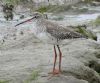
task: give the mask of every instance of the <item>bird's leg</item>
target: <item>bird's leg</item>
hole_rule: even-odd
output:
[[[54,72],[56,64],[57,56],[57,54],[56,49],[54,44],[54,50],[55,56],[54,61],[53,72]]]
[[[59,72],[61,72],[61,65],[62,57],[62,53],[60,49],[59,45],[57,45],[59,52]]]
[[[55,44],[54,46],[54,50],[55,56],[54,61],[53,72],[48,73],[50,74],[54,74],[53,75],[59,74],[59,70],[58,70],[55,68],[56,66],[57,54]]]
[[[54,46],[54,50],[55,56],[53,69],[53,74],[56,74],[56,69],[55,69],[57,57],[57,54],[55,44]]]

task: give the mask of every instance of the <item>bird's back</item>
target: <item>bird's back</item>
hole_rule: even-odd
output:
[[[66,28],[63,27],[57,24],[50,21],[45,20],[44,22],[45,28],[46,26],[46,31],[52,36],[56,38],[57,40],[70,39],[81,38],[85,38],[87,37],[83,35],[70,29]]]

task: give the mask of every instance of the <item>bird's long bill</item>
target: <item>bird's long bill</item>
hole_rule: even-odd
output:
[[[19,25],[30,21],[36,17],[32,17],[32,18],[26,20],[15,25],[15,27]]]

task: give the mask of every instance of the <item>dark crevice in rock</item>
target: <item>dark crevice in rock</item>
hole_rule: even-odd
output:
[[[96,57],[99,58],[100,58],[100,54],[97,54]]]
[[[100,73],[100,64],[98,62],[94,61],[90,61],[88,66],[97,72]]]

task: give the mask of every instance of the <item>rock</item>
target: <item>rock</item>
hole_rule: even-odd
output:
[[[32,72],[31,71],[36,69],[38,72],[38,70],[40,71],[38,76],[36,77],[39,79],[35,80],[30,80],[30,82],[28,83],[36,83],[40,82],[45,83],[83,83],[100,83],[100,74],[99,76],[100,68],[100,45],[95,41],[87,39],[81,39],[73,40],[69,41],[70,43],[69,42],[68,44],[68,40],[63,41],[65,42],[64,45],[61,45],[62,53],[63,53],[62,68],[62,75],[61,75],[58,77],[52,77],[49,81],[48,78],[49,78],[47,73],[52,69],[53,63],[53,59],[52,61],[53,55],[52,50],[51,52],[52,46],[50,45],[45,45],[37,39],[35,38],[33,34],[27,33],[27,32],[28,29],[23,28],[25,29],[21,29],[18,34],[19,35],[15,35],[16,31],[19,31],[17,30],[8,29],[7,30],[7,32],[5,28],[5,32],[9,33],[7,36],[6,42],[1,45],[0,43],[0,79],[4,78],[10,80],[8,79],[12,79],[10,83],[23,83],[27,78],[31,79],[30,78]],[[8,39],[13,36],[17,38],[17,39],[14,40]],[[22,36],[20,33],[20,31],[23,31],[24,33]],[[46,77],[43,76],[47,75],[46,76]]]
[[[100,6],[100,2],[92,1],[91,5],[94,6]]]
[[[47,82],[45,83],[88,83],[88,82],[84,80],[80,80],[72,76],[59,76],[61,77],[56,77],[52,78]]]
[[[58,0],[42,0],[42,1],[33,0],[35,3],[39,4],[39,3],[42,3],[42,5],[47,5],[47,4],[49,5],[49,4],[52,4],[52,5],[62,5],[62,4],[66,4],[66,5],[73,4],[80,2],[81,0],[59,0],[59,1]],[[41,5],[41,4],[40,5]]]

